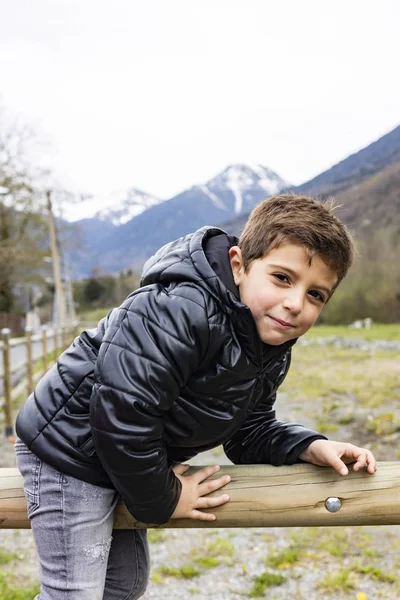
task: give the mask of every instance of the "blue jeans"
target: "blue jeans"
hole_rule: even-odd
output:
[[[149,574],[149,556],[146,530],[113,530],[113,513],[119,498],[117,491],[96,486],[60,472],[38,458],[18,439],[15,446],[18,467],[24,479],[24,490],[40,565],[41,591],[35,600],[134,600],[142,596],[146,588]]]

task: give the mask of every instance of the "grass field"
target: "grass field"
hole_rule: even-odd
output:
[[[96,323],[102,318],[108,314],[108,312],[114,307],[109,307],[107,308],[100,308],[92,310],[84,311],[77,315],[78,320],[81,322],[91,322]]]
[[[309,338],[313,337],[318,338],[336,336],[344,337],[361,338],[368,340],[384,340],[393,341],[400,340],[400,323],[386,324],[373,323],[370,329],[354,329],[350,328],[346,325],[316,325],[305,335]]]

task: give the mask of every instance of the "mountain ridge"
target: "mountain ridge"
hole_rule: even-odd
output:
[[[232,164],[205,183],[193,186],[177,195],[147,209],[101,238],[97,235],[94,240],[89,236],[84,271],[79,268],[83,263],[75,253],[73,259],[78,276],[85,276],[90,262],[89,253],[92,257],[92,267],[97,266],[113,272],[132,266],[138,267],[163,244],[196,229],[205,224],[217,225],[227,220],[232,214],[237,215],[246,214],[260,201],[267,196],[278,192],[290,184],[269,168],[257,165]],[[77,220],[74,225],[81,228],[81,238],[86,239],[86,225]]]
[[[348,188],[355,183],[359,183],[389,165],[400,161],[400,125],[367,146],[352,154],[310,180],[297,186],[293,186],[290,190],[299,193],[303,193],[313,195],[325,196],[338,193],[342,190]]]
[[[132,187],[127,190],[121,190],[110,195],[111,205],[103,208],[95,213],[92,218],[104,221],[109,221],[116,226],[124,224],[145,210],[164,201],[137,188]]]
[[[335,193],[338,201],[343,206],[338,214],[355,229],[361,229],[373,221],[376,227],[385,226],[395,219],[400,209],[398,174],[398,163],[400,169],[400,125],[390,132],[307,182],[298,186],[291,186],[267,167],[231,164],[206,183],[191,187],[170,199],[149,208],[134,218],[106,233],[103,237],[96,235],[94,240],[89,239],[89,246],[84,268],[80,263],[79,257],[73,256],[78,277],[87,276],[89,267],[99,266],[105,270],[116,272],[128,267],[139,269],[146,259],[166,242],[191,232],[204,225],[219,225],[229,233],[238,235],[253,207],[268,196],[285,191],[316,196],[323,200]]]

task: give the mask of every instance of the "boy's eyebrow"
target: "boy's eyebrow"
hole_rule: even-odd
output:
[[[273,268],[283,269],[293,276],[297,278],[297,273],[290,268],[284,265],[280,265],[272,264],[270,262],[269,266]],[[323,285],[316,285],[321,291],[325,291],[329,297],[332,295],[332,289],[330,289]]]

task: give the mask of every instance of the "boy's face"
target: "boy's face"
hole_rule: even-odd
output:
[[[241,251],[236,245],[229,250],[231,266],[235,283],[239,288],[241,301],[249,307],[256,322],[258,332],[262,341],[271,345],[279,345],[291,339],[299,337],[308,331],[317,319],[337,282],[337,274],[317,255],[311,259],[303,247],[292,243],[285,243],[269,252],[265,257],[252,261],[246,274],[244,270]]]

